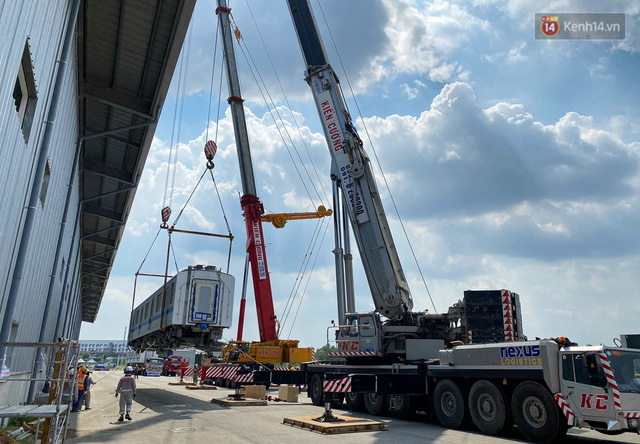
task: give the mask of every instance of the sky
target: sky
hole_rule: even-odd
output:
[[[444,312],[470,289],[507,289],[520,294],[524,332],[529,338],[566,336],[582,344],[611,344],[620,334],[639,333],[640,305],[636,292],[640,285],[640,81],[640,3],[623,1],[499,0],[311,0],[330,63],[337,72],[351,114],[370,157],[414,302],[414,311]],[[231,118],[228,112],[226,77],[222,77],[214,1],[199,0],[96,321],[82,324],[80,339],[122,339],[131,310],[162,285],[162,279],[140,276],[134,286],[135,272],[162,274],[166,265],[167,233],[157,236],[162,206],[172,206],[172,222],[196,189],[175,228],[227,234],[225,215],[234,236],[229,272],[236,277],[233,324],[223,338],[235,340],[244,265],[246,236],[239,201],[241,186]],[[320,203],[332,208],[329,154],[309,87],[304,80],[304,63],[285,0],[230,0],[233,17],[244,38],[236,49],[258,194],[268,212],[313,211]],[[281,323],[280,338],[300,339],[300,346],[320,347],[327,342],[327,328],[337,317],[332,220],[290,221],[283,230],[264,224],[275,311]],[[616,12],[626,14],[626,34],[623,40],[535,40],[535,13]],[[175,233],[169,273],[197,264],[215,265],[227,271],[229,241]],[[358,255],[354,254],[356,310],[371,311],[373,304]],[[259,340],[252,284],[248,285],[244,340]],[[206,166],[203,150],[205,140],[215,140],[218,146],[213,172],[222,204],[208,175],[195,187]]]

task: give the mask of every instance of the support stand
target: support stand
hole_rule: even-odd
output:
[[[244,394],[241,390],[241,384],[236,382],[235,385],[235,393],[229,396],[229,398],[234,400],[235,401],[244,401],[245,399]]]
[[[325,411],[322,416],[317,418],[313,418],[314,421],[321,422],[344,422],[345,420],[335,416],[332,412],[331,406],[333,399],[332,393],[325,393]]]

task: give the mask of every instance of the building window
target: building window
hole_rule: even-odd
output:
[[[41,186],[40,195],[40,201],[43,208],[45,203],[45,202],[49,184],[51,174],[51,170],[48,158],[46,163]]]
[[[28,142],[29,136],[34,118],[37,99],[37,93],[33,65],[32,65],[28,39],[26,40],[19,68],[13,93],[14,102],[25,142]]]

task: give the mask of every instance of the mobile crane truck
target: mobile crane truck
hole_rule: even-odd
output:
[[[308,0],[287,0],[306,65],[306,80],[312,90],[332,158],[331,173],[334,184],[334,223],[339,325],[332,328],[342,361],[335,363],[302,363],[302,372],[275,372],[253,371],[254,382],[307,384],[312,402],[316,405],[338,404],[343,396],[349,409],[358,410],[363,405],[370,414],[378,415],[388,411],[394,417],[405,418],[418,409],[433,413],[444,427],[459,428],[471,420],[483,433],[497,435],[515,423],[526,439],[537,443],[561,440],[570,426],[587,427],[606,433],[638,432],[640,417],[640,349],[598,346],[580,347],[565,338],[527,340],[522,331],[519,296],[507,290],[466,291],[463,300],[450,307],[447,313],[412,312],[413,303],[392,238],[368,158],[342,98],[338,78],[329,63]],[[375,313],[355,313],[346,219],[340,222],[340,208],[346,214],[358,246],[375,306]]]

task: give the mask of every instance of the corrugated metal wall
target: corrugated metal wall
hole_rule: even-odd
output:
[[[0,306],[4,315],[24,222],[24,218],[43,135],[60,54],[72,0],[30,0],[0,2],[0,200],[3,228],[0,232]],[[78,205],[78,178],[74,180],[72,197],[59,264],[53,264],[74,156],[78,132],[77,89],[77,69],[75,57],[71,57],[66,69],[56,121],[52,123],[52,138],[48,156],[50,177],[46,198],[38,205],[27,253],[26,265],[14,314],[16,341],[37,342],[41,327],[46,317],[46,342],[53,342],[65,271],[61,266],[76,268],[78,264],[77,256],[67,258]],[[37,104],[28,142],[24,139],[13,98],[13,93],[25,43],[28,38],[37,90]],[[11,372],[30,371],[33,366],[34,349],[11,351]],[[69,319],[74,330],[67,330],[62,336],[77,337],[80,325],[79,301],[72,301],[69,308],[77,307]],[[55,281],[51,308],[48,313],[43,313],[52,273]]]

